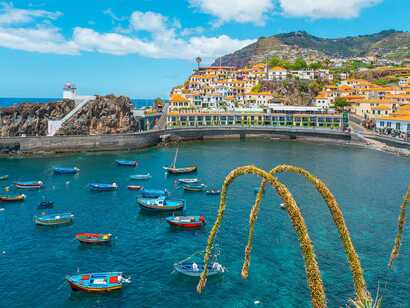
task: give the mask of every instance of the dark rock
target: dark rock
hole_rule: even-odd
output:
[[[48,124],[48,120],[55,120],[60,119],[74,108],[75,104],[71,99],[47,103],[27,103],[17,104],[10,107],[0,109],[0,123],[1,137],[8,137],[25,135],[28,136],[43,136],[47,134]]]

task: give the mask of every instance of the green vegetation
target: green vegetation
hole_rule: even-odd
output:
[[[298,58],[292,63],[274,56],[269,60],[268,65],[269,67],[280,66],[290,70],[300,70],[309,68],[310,66],[307,65],[306,61],[302,58]],[[322,65],[319,63],[315,63],[315,67],[316,66]]]
[[[350,102],[348,102],[345,98],[337,97],[335,100],[334,106],[338,109],[340,110],[341,109],[343,110],[344,108],[349,106],[351,105]]]
[[[383,86],[391,83],[395,83],[399,81],[399,78],[396,76],[385,76],[385,77],[377,79],[377,80],[373,82],[378,85]]]
[[[251,92],[257,93],[261,91],[261,86],[259,83],[255,85],[251,90]]]

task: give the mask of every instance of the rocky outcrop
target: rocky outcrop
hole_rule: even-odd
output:
[[[94,135],[111,134],[135,132],[137,128],[137,122],[134,117],[132,112],[133,108],[133,104],[129,98],[124,96],[118,96],[108,95],[106,96],[97,96],[96,99],[89,102],[75,114],[58,130],[57,135]]]
[[[10,107],[0,109],[0,121],[1,137],[9,137],[25,135],[28,136],[44,136],[47,134],[48,120],[55,120],[60,119],[74,108],[75,104],[73,100],[62,100],[64,101],[59,101],[47,103],[25,103],[14,105]]]
[[[314,81],[288,80],[282,81],[261,81],[260,86],[260,92],[264,92],[267,91],[272,93],[274,97],[274,102],[279,102],[286,105],[294,105],[307,106],[311,104],[313,98],[317,95],[321,88],[321,86],[318,82]]]

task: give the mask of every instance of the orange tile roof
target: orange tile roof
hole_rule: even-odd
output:
[[[177,94],[173,94],[170,99],[171,102],[185,102],[188,100],[182,96],[183,95]]]

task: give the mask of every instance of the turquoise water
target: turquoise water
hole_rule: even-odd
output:
[[[249,211],[254,198],[253,187],[259,182],[255,176],[245,176],[234,182],[229,191],[229,199],[224,221],[216,239],[219,261],[229,269],[223,276],[210,278],[204,293],[199,296],[195,291],[197,280],[181,276],[173,271],[173,264],[204,248],[218,208],[218,198],[200,193],[184,193],[173,186],[174,177],[165,177],[162,167],[172,161],[175,147],[132,152],[95,154],[81,154],[53,157],[0,160],[1,173],[11,175],[8,184],[15,180],[43,180],[46,186],[41,191],[26,191],[27,200],[20,204],[0,204],[4,209],[0,214],[0,307],[177,307],[253,307],[258,300],[261,307],[310,307],[310,299],[300,250],[287,213],[279,208],[280,202],[271,189],[267,190],[256,227],[249,280],[242,280],[240,276],[243,254],[247,236]],[[325,181],[338,199],[358,253],[361,258],[369,288],[374,294],[379,286],[384,298],[384,307],[408,307],[410,298],[410,229],[406,226],[402,250],[393,271],[387,271],[386,265],[394,237],[400,203],[410,177],[410,160],[364,149],[295,142],[248,141],[218,141],[185,143],[180,148],[178,161],[180,165],[195,163],[199,168],[197,176],[210,185],[219,186],[230,169],[250,163],[268,169],[282,162],[305,167]],[[332,223],[326,205],[315,190],[295,175],[281,175],[280,179],[289,186],[303,212],[313,240],[326,289],[330,308],[341,306],[354,296],[350,272],[335,228]],[[143,185],[153,188],[167,187],[175,198],[184,197],[187,201],[186,214],[204,214],[209,222],[203,230],[189,231],[171,230],[162,216],[142,214],[136,204],[138,192],[126,190],[129,174],[150,172],[154,177]],[[101,295],[73,293],[64,282],[64,275],[79,272],[122,271],[132,277],[132,283],[125,286],[121,292]],[[55,210],[70,211],[76,215],[74,225],[59,227],[39,227],[34,225],[32,219],[38,203],[45,198],[55,200]],[[114,237],[112,245],[93,247],[81,245],[72,237],[79,232],[110,232]],[[116,181],[120,187],[117,192],[93,193],[86,188],[87,183]],[[55,165],[78,166],[82,172],[76,176],[53,176],[50,169]],[[139,160],[140,164],[136,169],[116,166],[112,163],[118,158]]]

